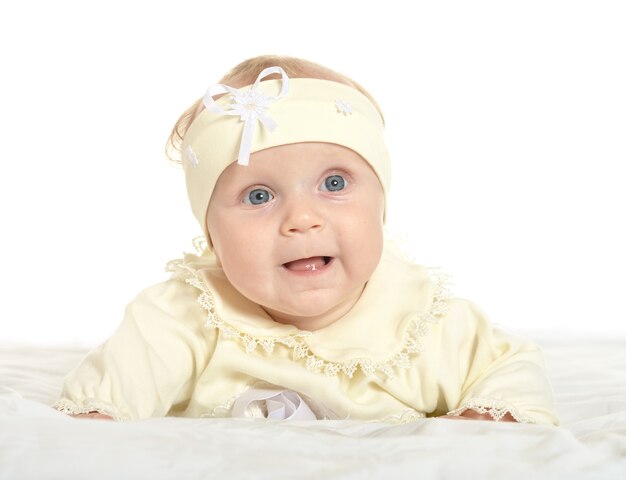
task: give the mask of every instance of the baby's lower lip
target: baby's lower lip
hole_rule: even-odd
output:
[[[326,271],[333,262],[333,257],[320,256],[318,257],[313,257],[295,260],[295,261],[288,262],[282,265],[283,268],[291,273],[299,275],[314,275]]]

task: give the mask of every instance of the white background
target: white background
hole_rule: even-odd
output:
[[[481,1],[453,2],[259,1],[142,2],[138,1],[19,1],[0,7],[2,166],[0,170],[1,241],[0,342],[94,345],[109,336],[122,318],[125,305],[144,287],[168,278],[163,269],[166,261],[192,249],[190,240],[201,233],[188,207],[182,172],[170,166],[162,153],[165,140],[180,113],[230,68],[247,57],[269,53],[299,56],[324,64],[358,80],[376,97],[386,115],[388,144],[395,166],[389,209],[389,231],[407,235],[407,247],[420,263],[439,267],[453,275],[453,291],[478,303],[494,322],[514,330],[553,335],[626,336],[624,227],[626,138],[626,10],[621,1]]]

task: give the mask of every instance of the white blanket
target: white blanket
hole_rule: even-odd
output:
[[[266,478],[274,480],[285,479],[385,478],[389,480],[437,478],[534,479],[626,479],[626,341],[594,341],[542,341],[551,378],[555,387],[562,426],[555,427],[476,421],[428,419],[405,425],[391,425],[345,421],[293,422],[273,422],[236,419],[189,419],[165,418],[126,423],[69,418],[49,408],[60,389],[62,378],[85,354],[85,350],[11,346],[0,347],[0,479],[167,479],[224,478],[228,480]]]

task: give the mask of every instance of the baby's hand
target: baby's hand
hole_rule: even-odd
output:
[[[438,418],[467,420],[471,419],[476,420],[481,420],[494,421],[494,419],[491,415],[487,414],[481,414],[472,410],[467,410],[460,415],[444,415]],[[511,414],[507,412],[500,421],[503,422],[516,422],[516,421]]]
[[[95,412],[91,412],[78,414],[71,415],[72,417],[77,418],[87,418],[105,420],[113,420],[113,417],[94,411]]]

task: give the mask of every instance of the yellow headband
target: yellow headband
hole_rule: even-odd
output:
[[[183,166],[185,172],[187,189],[193,213],[210,243],[206,222],[206,213],[213,190],[221,173],[235,160],[242,165],[248,164],[250,154],[270,147],[303,142],[322,142],[342,145],[358,153],[370,164],[380,181],[386,196],[390,180],[390,163],[383,136],[384,125],[380,113],[368,98],[353,87],[332,81],[307,78],[289,79],[280,67],[271,67],[262,71],[253,85],[238,89],[219,84],[210,87],[204,98],[205,108],[190,125],[182,143]],[[282,80],[260,81],[272,73],[281,73]],[[216,102],[212,96],[224,93]]]

